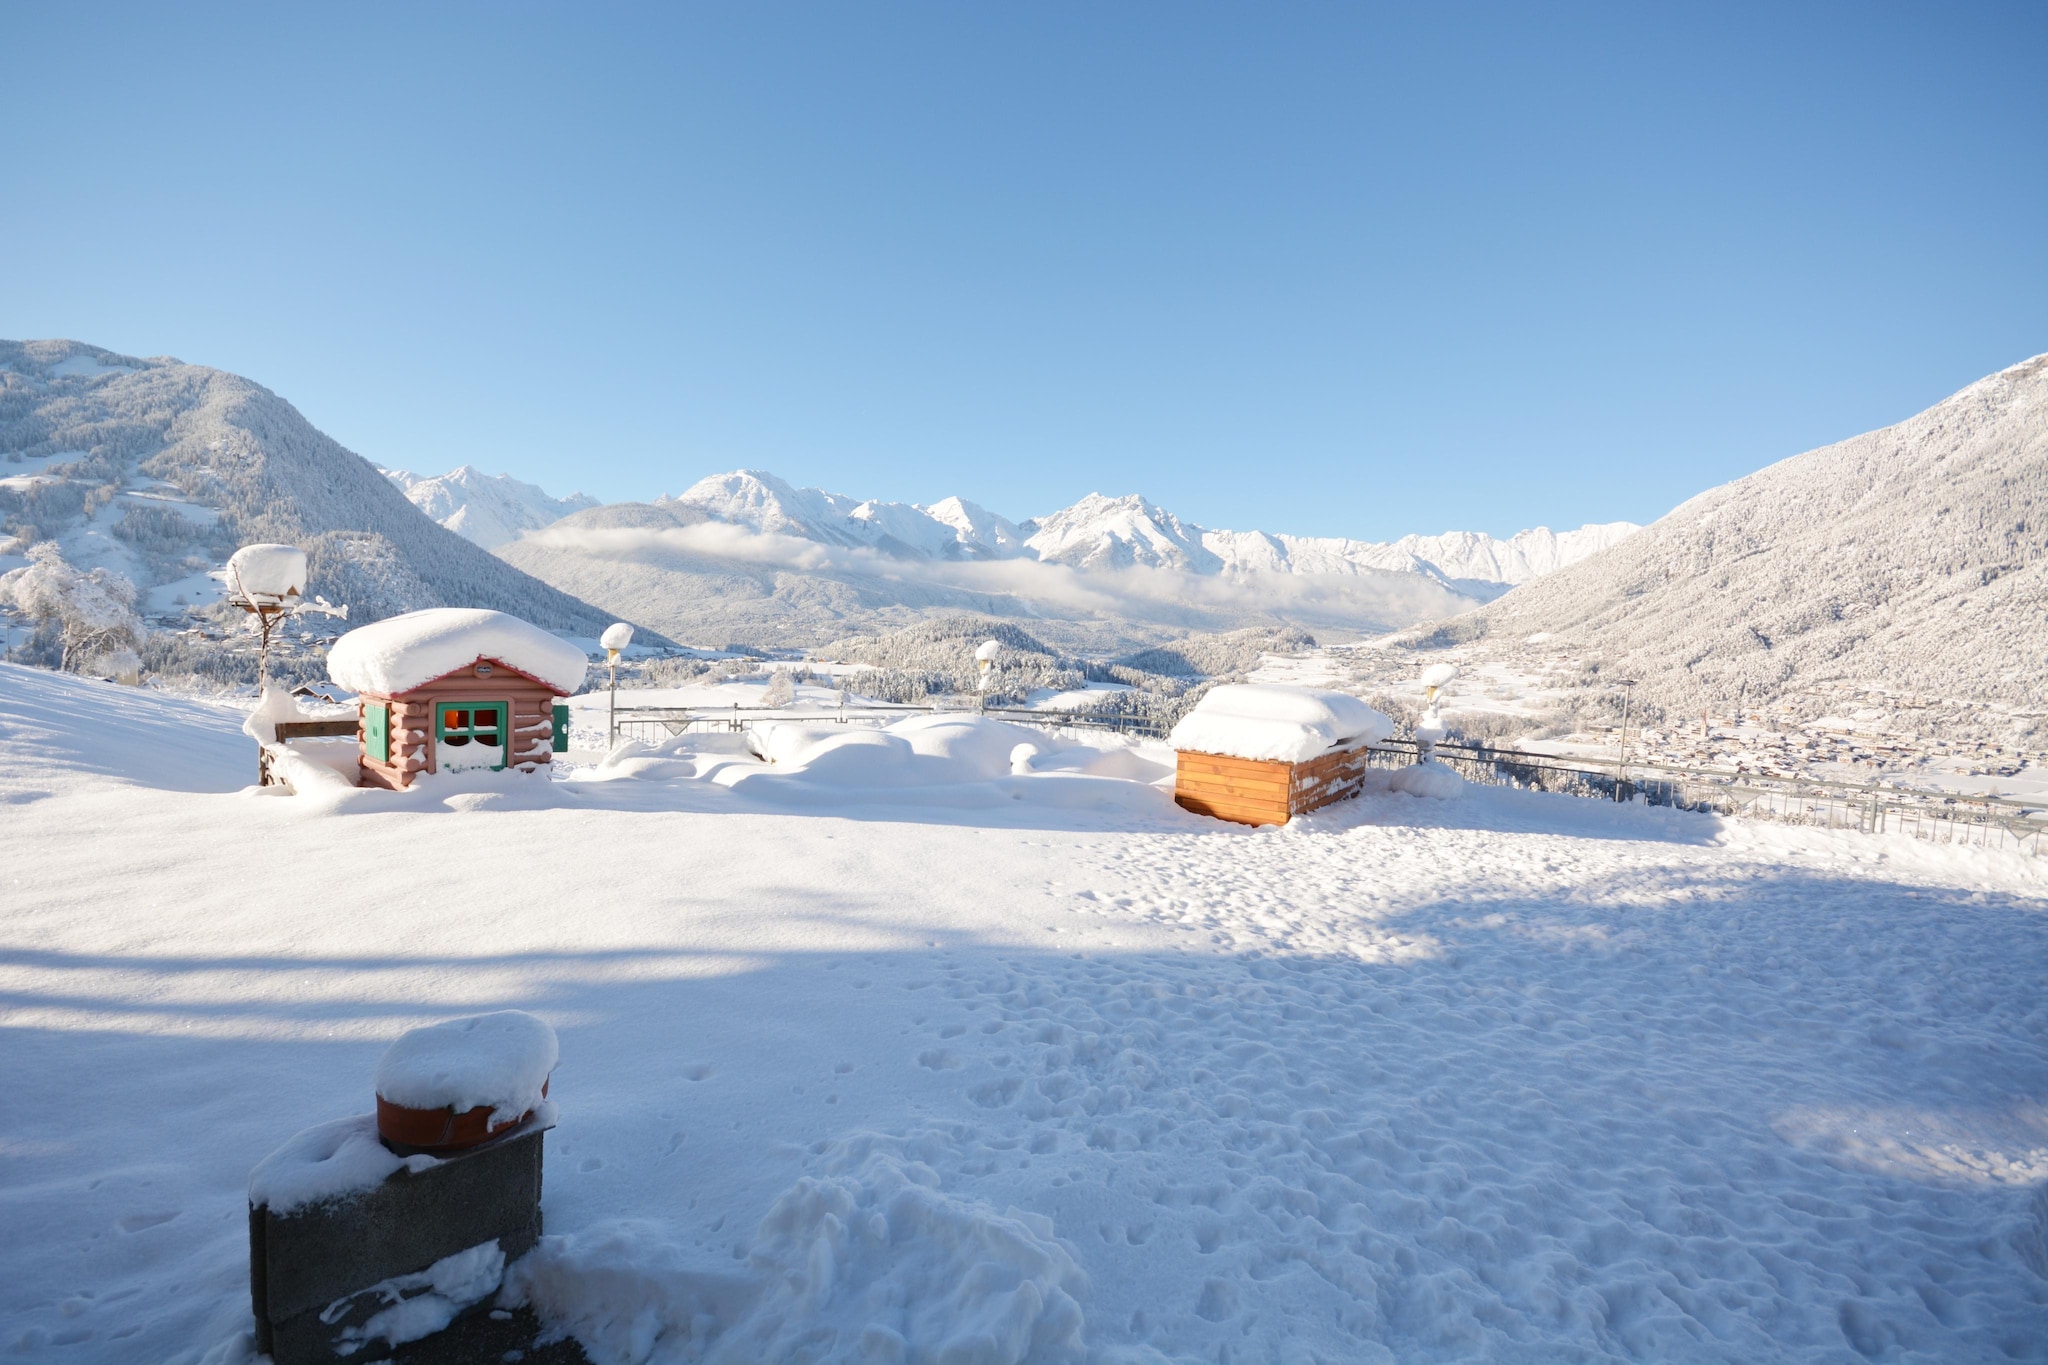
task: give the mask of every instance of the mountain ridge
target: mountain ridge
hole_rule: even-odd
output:
[[[15,555],[35,540],[52,539],[80,566],[104,565],[137,583],[152,614],[162,617],[219,594],[206,577],[238,543],[280,540],[309,551],[309,590],[349,604],[354,620],[370,620],[419,607],[458,604],[509,610],[549,628],[594,635],[611,619],[598,609],[528,576],[424,515],[376,467],[318,430],[288,402],[251,379],[168,357],[139,358],[74,341],[0,341],[0,556]]]
[[[393,483],[429,518],[485,549],[492,550],[525,531],[538,529],[573,513],[600,505],[598,500],[578,492],[562,498],[552,497],[539,487],[504,475],[489,475],[467,464],[440,476],[423,476],[378,466],[380,472]]]
[[[890,503],[793,485],[766,470],[736,470],[703,478],[681,493],[657,498],[652,505],[693,509],[708,518],[767,534],[789,535],[830,545],[871,547],[899,555],[960,559],[1029,558],[1081,568],[1157,567],[1194,572],[1423,573],[1445,581],[1514,586],[1617,543],[1638,527],[1629,522],[1595,523],[1558,534],[1540,526],[1503,539],[1479,532],[1454,531],[1435,536],[1411,534],[1393,542],[1210,529],[1186,521],[1140,495],[1108,496],[1096,492],[1045,516],[1014,522],[955,496],[932,504]]]
[[[1533,645],[1597,656],[1598,677],[1636,679],[1638,698],[1678,715],[1837,685],[1875,688],[1920,699],[2019,708],[2048,730],[2043,659],[2048,657],[2048,353],[1996,372],[1899,423],[1809,451],[1698,494],[1609,551],[1527,585],[1466,617],[1415,633],[1419,642],[1468,646],[1479,655]]]

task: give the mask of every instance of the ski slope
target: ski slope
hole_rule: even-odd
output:
[[[1248,831],[1180,813],[1136,750],[1119,764],[979,757],[964,737],[946,764],[861,755],[779,771],[715,738],[536,778],[473,775],[410,793],[258,794],[235,713],[0,664],[0,1227],[0,1357],[68,1363],[247,1359],[245,1186],[252,1166],[302,1128],[367,1110],[378,1055],[405,1027],[503,1007],[537,1012],[560,1034],[542,1244],[505,1282],[600,1361],[2004,1360],[2048,1358],[2048,861],[1851,834],[1778,828],[1480,788],[1446,801],[1372,794],[1276,830]]]

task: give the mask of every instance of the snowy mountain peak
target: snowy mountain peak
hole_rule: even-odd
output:
[[[406,494],[407,498],[435,521],[486,549],[494,549],[529,530],[539,529],[575,512],[600,505],[597,500],[577,492],[557,500],[538,487],[503,475],[491,476],[465,464],[445,474],[431,477],[417,476],[408,471],[384,469],[380,471]]]
[[[975,557],[1010,558],[1025,554],[1025,532],[1016,524],[976,504],[954,496],[921,508],[926,515],[951,528],[964,551],[980,553]]]
[[[711,520],[746,527],[759,533],[790,536],[832,545],[869,548],[897,558],[977,559],[1014,556],[1022,552],[1023,537],[1015,525],[955,496],[929,508],[906,503],[856,499],[814,488],[797,488],[770,472],[743,470],[704,478],[676,496],[657,499],[659,505],[692,509]]]
[[[852,542],[845,534],[835,533],[836,523],[845,520],[858,504],[855,500],[813,489],[799,490],[775,475],[762,471],[742,470],[704,477],[678,495],[657,498],[657,505],[689,507],[713,520],[746,527],[762,534],[781,534],[842,544]]]
[[[1207,573],[1220,570],[1224,563],[1202,544],[1202,531],[1136,494],[1113,498],[1092,492],[1074,505],[1033,522],[1027,544],[1039,559],[1084,568],[1159,567]]]
[[[1482,533],[1453,531],[1434,536],[1409,535],[1394,542],[1392,547],[1427,563],[1449,579],[1518,584],[1542,577],[1620,542],[1641,527],[1626,521],[1588,525],[1559,534],[1540,526],[1502,540]]]

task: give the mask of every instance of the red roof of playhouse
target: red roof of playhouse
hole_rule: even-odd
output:
[[[355,629],[337,640],[328,657],[328,671],[334,682],[356,693],[389,696],[409,692],[484,662],[502,666],[566,697],[584,681],[588,662],[582,650],[535,625],[505,613],[485,609],[435,608],[404,614]]]

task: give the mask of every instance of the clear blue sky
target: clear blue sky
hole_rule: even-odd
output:
[[[1140,492],[1205,525],[1361,536],[1653,518],[1693,493],[1787,455],[1904,417],[1982,375],[2048,348],[2048,5],[1254,5],[184,6],[14,4],[0,8],[0,337],[65,337],[228,368],[267,384],[360,454],[432,473],[462,462],[612,499],[648,497],[740,465],[859,495],[927,502],[955,491],[1013,517],[1044,513],[1089,491]]]

